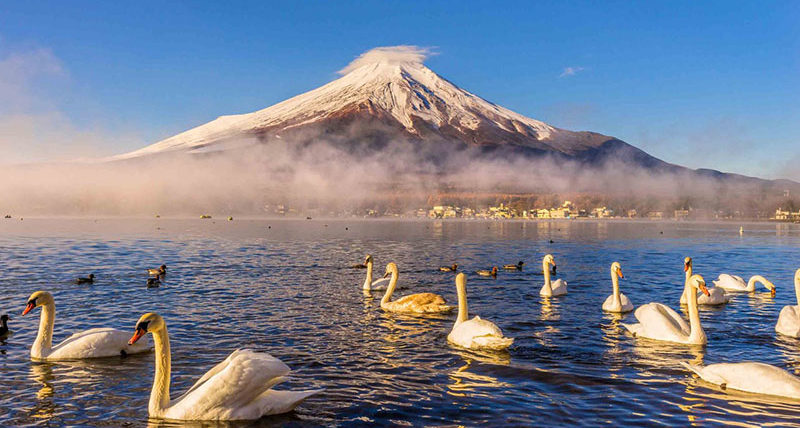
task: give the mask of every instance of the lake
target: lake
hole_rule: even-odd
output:
[[[55,344],[74,332],[94,327],[113,327],[133,333],[136,321],[144,312],[159,312],[168,324],[172,349],[172,392],[175,397],[235,349],[245,347],[275,355],[293,369],[292,378],[277,389],[326,388],[289,414],[218,426],[372,426],[377,425],[558,426],[718,424],[800,426],[800,403],[723,391],[702,382],[679,365],[680,361],[706,362],[762,361],[800,374],[800,341],[778,336],[773,329],[782,306],[796,303],[792,280],[800,261],[800,226],[786,224],[746,223],[741,237],[738,223],[708,223],[629,221],[545,221],[301,220],[57,219],[0,219],[0,312],[11,314],[13,335],[0,343],[0,425],[185,426],[179,423],[148,420],[147,406],[154,370],[153,354],[58,363],[32,363],[28,352],[37,332],[40,308],[21,318],[27,297],[36,290],[49,290],[56,300]],[[622,316],[603,313],[600,305],[611,292],[610,263],[619,260],[625,275],[620,287],[636,306],[655,301],[677,309],[683,286],[683,257],[692,256],[695,270],[710,284],[720,273],[766,276],[778,286],[774,299],[764,288],[749,294],[735,294],[728,305],[699,311],[708,342],[706,347],[671,345],[633,338],[619,324],[636,321],[632,313]],[[446,343],[456,315],[406,316],[382,312],[378,295],[369,299],[360,292],[366,271],[348,268],[368,254],[375,256],[377,277],[390,260],[399,264],[399,295],[433,291],[456,303],[454,276],[436,268],[456,262],[468,275],[469,313],[491,320],[516,341],[506,353],[464,351]],[[558,265],[558,276],[569,282],[569,294],[549,299],[540,297],[542,256],[552,253]],[[496,279],[478,277],[473,271],[525,260],[522,272],[500,272]],[[164,285],[154,289],[145,288],[146,270],[164,263],[169,267]],[[73,285],[72,279],[92,273],[97,277],[94,285]]]

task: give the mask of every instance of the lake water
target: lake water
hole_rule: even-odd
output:
[[[153,311],[165,316],[172,340],[172,395],[177,395],[236,348],[245,347],[273,354],[294,369],[292,379],[278,388],[326,388],[292,413],[231,426],[512,425],[663,425],[716,424],[800,426],[800,403],[742,394],[729,394],[702,383],[678,365],[679,361],[709,362],[764,361],[800,374],[800,341],[777,336],[773,329],[782,306],[796,303],[791,279],[800,262],[800,226],[784,224],[745,224],[744,236],[738,236],[739,224],[714,223],[586,221],[541,222],[298,220],[42,219],[0,220],[0,312],[11,314],[14,335],[0,344],[0,425],[173,426],[147,417],[147,406],[154,368],[153,354],[52,364],[31,362],[28,353],[37,331],[40,309],[21,317],[28,295],[39,289],[52,291],[56,301],[55,343],[77,330],[105,326],[132,332],[139,315]],[[634,321],[632,313],[621,317],[603,313],[599,307],[611,290],[609,264],[619,260],[623,269],[622,291],[638,306],[655,300],[679,308],[685,255],[694,257],[694,270],[710,282],[720,273],[765,275],[778,286],[774,299],[763,288],[756,293],[736,295],[726,307],[700,310],[708,347],[690,347],[635,340],[618,323]],[[360,291],[365,271],[346,268],[363,260],[364,253],[374,254],[378,276],[390,260],[400,268],[400,294],[433,291],[456,303],[453,275],[435,269],[456,262],[467,271],[526,260],[526,270],[486,280],[470,273],[467,285],[471,314],[490,319],[516,340],[507,353],[477,353],[449,346],[446,338],[456,315],[419,317],[383,313],[378,298],[365,298]],[[540,298],[542,256],[553,253],[560,277],[569,282],[569,295],[550,299]],[[146,289],[144,268],[168,264],[167,282],[158,289]],[[71,279],[92,273],[97,277],[94,285],[72,285]]]

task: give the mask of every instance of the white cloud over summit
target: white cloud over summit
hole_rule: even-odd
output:
[[[365,65],[380,63],[397,64],[409,63],[418,64],[422,64],[425,59],[436,54],[428,47],[422,47],[411,45],[401,45],[397,46],[377,47],[363,53],[337,73],[342,75],[346,74]]]

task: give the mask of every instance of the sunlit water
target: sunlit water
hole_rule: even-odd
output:
[[[106,325],[131,332],[140,314],[153,311],[164,315],[171,334],[173,395],[177,395],[236,348],[245,347],[273,354],[294,369],[292,379],[279,388],[326,388],[290,414],[234,426],[377,425],[604,425],[685,425],[689,423],[800,426],[800,403],[725,392],[700,382],[678,365],[679,361],[714,362],[757,360],[800,372],[800,341],[777,336],[773,329],[782,305],[796,304],[792,283],[793,272],[800,264],[800,227],[783,224],[746,224],[744,236],[738,234],[739,224],[623,222],[454,222],[325,220],[80,220],[0,219],[0,311],[11,314],[13,336],[0,344],[0,425],[92,425],[115,426],[171,425],[147,418],[147,405],[154,368],[153,354],[53,364],[31,362],[28,352],[37,330],[40,310],[19,317],[29,293],[45,288],[54,294],[57,307],[55,343],[75,331]],[[726,308],[701,310],[701,318],[710,343],[706,348],[659,344],[631,338],[618,323],[635,319],[604,314],[599,307],[611,290],[609,264],[620,260],[625,274],[620,287],[636,306],[655,300],[677,308],[683,281],[683,257],[694,257],[694,269],[710,282],[720,273],[763,274],[779,287],[775,299],[764,292],[736,295]],[[383,313],[378,298],[365,298],[360,291],[365,271],[346,268],[367,253],[374,254],[378,273],[389,260],[400,265],[400,295],[431,290],[456,303],[453,275],[435,270],[454,261],[470,273],[467,285],[471,312],[493,321],[516,340],[507,353],[478,353],[455,348],[445,341],[456,315],[417,317]],[[542,255],[554,253],[559,275],[570,283],[568,295],[550,299],[540,298]],[[496,280],[479,278],[473,270],[526,260],[524,272],[501,272]],[[145,268],[168,264],[166,283],[159,289],[145,289]],[[71,279],[93,272],[97,278],[95,285],[72,285]]]

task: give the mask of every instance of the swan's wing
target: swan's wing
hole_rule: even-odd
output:
[[[95,328],[80,332],[72,335],[53,348],[47,359],[51,360],[80,359],[119,356],[124,352],[129,354],[148,351],[152,347],[149,338],[144,338],[132,346],[128,345],[131,333],[111,328]]]
[[[188,391],[172,403],[166,414],[169,418],[184,419],[229,419],[232,414],[246,407],[271,387],[283,380],[290,371],[289,367],[279,360],[266,353],[259,353],[244,349],[235,351],[224,361],[213,368],[207,373]],[[252,415],[254,420],[262,415]]]
[[[504,337],[502,331],[493,323],[477,316],[472,319],[464,322],[455,327],[448,336],[448,340],[460,346],[467,348],[472,348],[505,349],[513,343],[513,339]]]
[[[775,329],[777,333],[792,337],[800,337],[800,306],[795,305],[791,306],[785,306],[781,311]]]
[[[377,291],[381,290],[385,290],[390,282],[391,278],[379,278],[381,279],[374,280],[371,284],[371,289]]]
[[[726,363],[712,364],[705,367],[683,363],[683,365],[693,371],[705,381],[728,388],[746,392],[795,398],[800,398],[800,379],[786,371],[771,365],[755,362],[744,362],[740,363]]]
[[[447,302],[440,296],[436,294],[432,293],[418,293],[415,294],[404,296],[398,299],[394,302],[399,305],[414,305],[418,306],[431,305],[443,305]]]
[[[641,325],[641,330],[636,334],[649,338],[663,340],[682,341],[686,339],[690,332],[690,327],[680,315],[670,308],[660,303],[649,303],[638,308],[635,312],[635,316],[639,321]]]
[[[553,291],[553,295],[567,294],[567,282],[560,278],[559,278],[551,284]]]
[[[746,289],[746,283],[741,277],[733,275],[725,274],[720,274],[717,279],[713,282],[716,286],[724,289],[735,290],[742,290]]]

